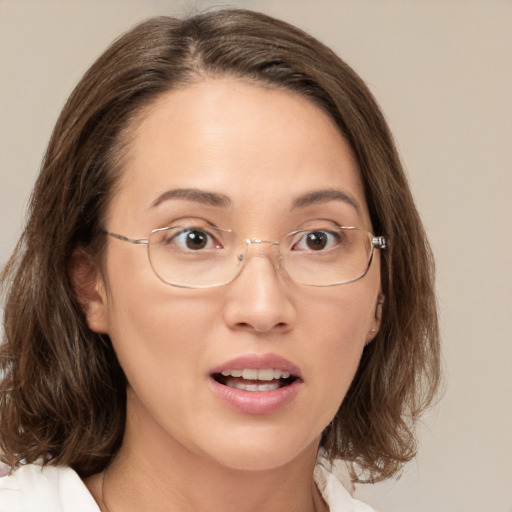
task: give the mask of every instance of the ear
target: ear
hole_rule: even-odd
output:
[[[90,329],[95,332],[104,334],[108,334],[108,304],[105,284],[100,271],[97,265],[89,254],[81,248],[76,248],[70,261],[68,272],[71,283],[76,297],[86,317],[87,322]]]
[[[376,304],[375,309],[374,317],[372,320],[370,329],[367,335],[366,341],[366,345],[373,341],[373,340],[377,335],[379,331],[381,323],[382,315],[382,311],[385,298],[384,294],[380,291],[378,295]]]

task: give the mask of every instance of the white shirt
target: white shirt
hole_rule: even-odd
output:
[[[76,472],[69,467],[54,467],[50,466],[43,468],[36,464],[20,466],[12,475],[0,477],[0,512],[101,512],[92,496]],[[315,468],[314,478],[319,490],[329,507],[331,512],[375,512],[371,507],[353,498],[335,475],[332,468],[327,461],[321,459]]]

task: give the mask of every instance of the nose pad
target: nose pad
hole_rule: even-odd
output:
[[[249,258],[250,249],[253,248],[252,252],[254,256],[267,257],[271,259],[275,269],[277,270],[281,270],[281,256],[279,250],[279,242],[257,239],[246,239],[246,249],[245,253],[239,255],[239,261],[245,264]],[[272,255],[267,253],[271,252],[267,249],[270,245]]]
[[[238,262],[238,269],[235,278],[236,280],[252,257],[261,257],[269,259],[277,275],[283,275],[282,257],[279,250],[279,242],[263,240],[261,239],[246,239],[245,251],[239,253],[236,258]]]

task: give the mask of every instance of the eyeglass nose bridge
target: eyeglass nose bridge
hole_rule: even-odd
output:
[[[249,251],[249,247],[253,245],[257,245],[266,244],[275,248],[276,250],[276,258],[274,262],[277,269],[281,269],[281,261],[282,257],[279,251],[279,247],[280,243],[275,241],[265,240],[256,238],[252,239],[246,238],[245,241],[246,246],[244,252],[238,255],[238,259],[242,264],[243,267],[248,259]]]
[[[280,243],[275,241],[264,240],[260,239],[252,239],[246,238],[245,241],[248,246],[252,244],[269,244],[275,246],[279,246]]]

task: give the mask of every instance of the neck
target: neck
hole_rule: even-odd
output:
[[[129,412],[125,435],[120,451],[107,469],[86,482],[104,512],[152,510],[152,512],[168,511],[193,512],[274,512],[279,509],[294,512],[312,512],[326,509],[312,478],[316,458],[317,444],[315,443],[293,460],[279,467],[256,471],[232,469],[188,449],[161,431],[154,425],[141,424]]]

